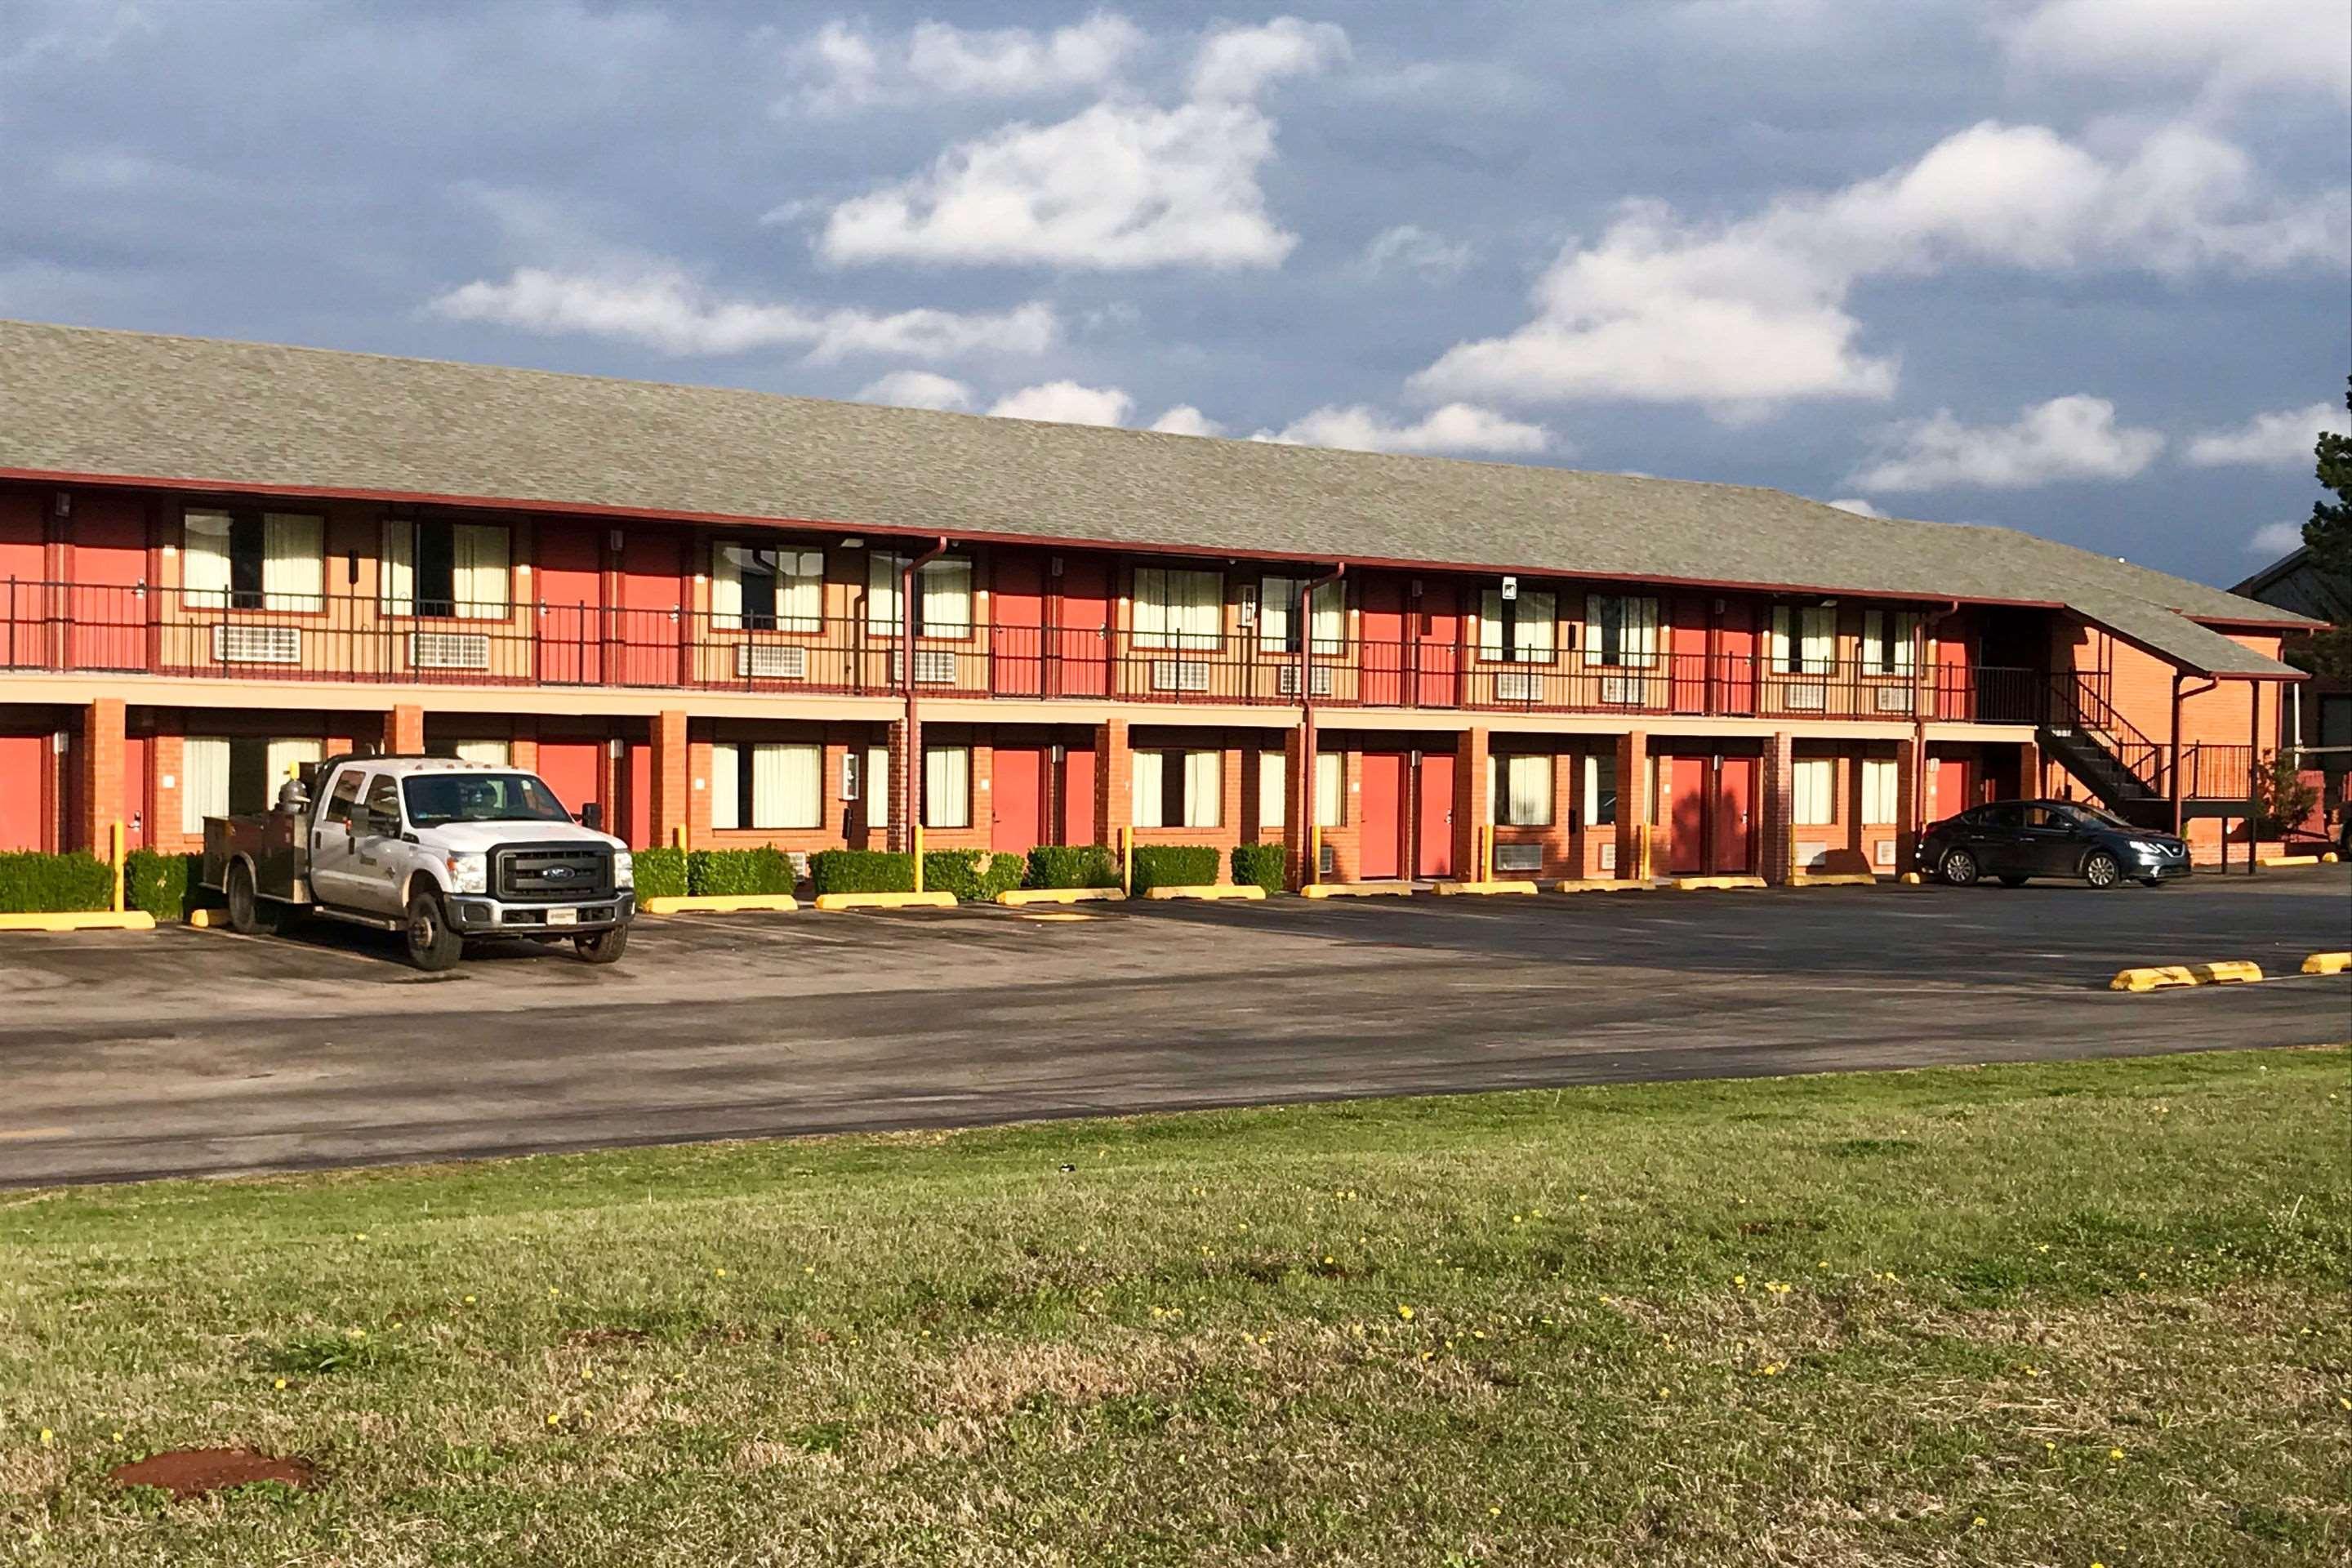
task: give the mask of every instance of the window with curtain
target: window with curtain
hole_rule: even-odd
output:
[[[1284,752],[1267,750],[1258,752],[1258,824],[1261,828],[1281,828],[1286,825],[1286,755]]]
[[[1868,610],[1864,613],[1863,652],[1865,674],[1883,676],[1909,676],[1914,668],[1914,642],[1920,618],[1916,613]]]
[[[712,626],[720,630],[814,632],[821,627],[824,559],[822,552],[767,549],[721,542],[713,546],[711,582]]]
[[[928,828],[964,828],[971,825],[971,752],[967,747],[924,747],[923,825]]]
[[[1835,820],[1835,762],[1832,758],[1797,760],[1792,768],[1792,815],[1794,825],[1812,826],[1832,825]]]
[[[1891,826],[1898,823],[1900,796],[1897,763],[1891,759],[1869,758],[1862,763],[1863,822],[1866,826]]]
[[[914,584],[919,637],[967,639],[974,625],[973,568],[971,560],[948,556],[928,562],[917,572]],[[904,618],[899,598],[900,579],[910,557],[877,552],[869,556],[866,617],[869,634],[893,637],[900,632]]]
[[[230,814],[230,741],[223,736],[189,736],[184,741],[181,776],[183,833],[191,837],[202,835],[205,816]]]
[[[505,766],[511,765],[512,746],[509,741],[492,739],[471,739],[456,742],[451,747],[448,754],[457,759],[471,763]]]
[[[1221,823],[1222,753],[1214,751],[1147,752],[1133,752],[1131,763],[1132,825],[1138,827],[1215,826]]]
[[[1316,756],[1316,799],[1317,826],[1334,827],[1341,825],[1344,801],[1343,755],[1339,752],[1318,751]]]
[[[1139,567],[1134,573],[1132,612],[1132,642],[1139,648],[1192,650],[1213,650],[1219,646],[1223,629],[1223,577],[1220,573],[1171,568]]]
[[[1835,611],[1832,606],[1779,606],[1772,610],[1770,648],[1771,667],[1775,672],[1788,674],[1829,674],[1835,662]]]
[[[1608,667],[1648,668],[1654,664],[1657,647],[1658,602],[1655,598],[1616,595],[1588,595],[1583,652],[1588,664]]]
[[[893,784],[887,746],[873,746],[867,749],[861,784],[865,806],[864,822],[869,828],[886,826],[889,819],[889,802]]]
[[[503,525],[391,519],[383,525],[379,597],[383,611],[390,615],[450,618],[503,620],[510,614],[509,531]]]
[[[1297,605],[1308,584],[1305,579],[1268,576],[1260,580],[1257,632],[1262,649],[1296,653],[1299,650]],[[1343,583],[1334,581],[1317,588],[1310,617],[1313,652],[1318,655],[1337,655],[1343,650],[1345,636],[1345,592]]]
[[[1614,754],[1591,753],[1584,758],[1584,823],[1588,827],[1614,825],[1617,819],[1618,805],[1617,762]]]
[[[323,743],[315,738],[190,736],[184,740],[180,779],[182,796],[182,831],[192,837],[202,835],[204,817],[265,811],[274,807],[279,787],[304,764],[316,764],[323,759]]]
[[[1549,664],[1554,661],[1556,644],[1555,595],[1547,592],[1532,592],[1522,586],[1514,598],[1506,598],[1498,588],[1483,592],[1480,614],[1480,658],[1488,661]]]
[[[323,519],[310,514],[206,510],[184,512],[182,548],[182,586],[190,607],[313,612],[324,607]]]
[[[714,829],[805,829],[822,826],[822,749],[814,744],[721,742],[713,746],[710,772],[711,825]]]
[[[1554,758],[1549,754],[1509,755],[1489,754],[1490,806],[1493,823],[1499,826],[1549,826],[1553,819]]]

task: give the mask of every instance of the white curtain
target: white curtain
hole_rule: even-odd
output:
[[[1339,826],[1342,821],[1343,780],[1343,758],[1339,752],[1318,751],[1316,757],[1316,821],[1318,826],[1326,827]]]
[[[279,738],[268,742],[266,755],[269,781],[267,805],[274,808],[278,790],[287,780],[297,776],[303,764],[314,765],[323,760],[323,743],[316,739]]]
[[[1801,613],[1800,622],[1801,651],[1805,673],[1828,674],[1835,660],[1835,610],[1826,607],[1807,607]]]
[[[415,574],[414,565],[415,527],[413,520],[388,519],[383,525],[379,576],[379,596],[382,611],[387,615],[406,616],[414,614]]]
[[[1292,632],[1293,607],[1307,586],[1302,580],[1266,576],[1260,583],[1259,638],[1266,646],[1295,651]],[[1309,620],[1313,653],[1332,656],[1342,651],[1345,636],[1345,593],[1343,584],[1333,582],[1325,584],[1315,591]]]
[[[928,637],[969,637],[973,623],[972,563],[965,559],[944,558],[929,563],[921,569],[919,607],[921,635]]]
[[[786,824],[785,746],[763,744],[751,747],[751,765],[750,824],[755,827],[775,827]]]
[[[191,837],[202,835],[205,816],[227,815],[229,804],[230,742],[224,736],[190,736],[184,740],[181,776],[182,800],[182,832]]]
[[[1606,595],[1588,595],[1583,650],[1588,664],[1647,668],[1654,662],[1657,646],[1658,601],[1654,598]]]
[[[1491,661],[1551,663],[1556,650],[1556,610],[1554,595],[1520,589],[1515,601],[1506,601],[1499,590],[1486,590],[1482,596],[1480,621],[1480,658]],[[1507,613],[1511,625],[1507,651],[1504,638]]]
[[[806,830],[823,825],[823,753],[820,746],[806,744],[762,745],[754,759],[754,820],[758,826]]]
[[[903,617],[899,595],[899,578],[906,558],[884,552],[874,552],[869,557],[866,617],[869,634],[896,637],[901,631]]]
[[[1616,793],[1616,758],[1589,753],[1584,760],[1584,800],[1583,821],[1585,826],[1604,826],[1614,820],[1613,799]],[[1604,813],[1603,795],[1612,797],[1612,808]]]
[[[1286,754],[1279,751],[1260,751],[1258,766],[1258,826],[1262,828],[1281,828],[1286,824]]]
[[[266,513],[263,519],[264,544],[263,582],[265,609],[313,612],[323,607],[324,570],[321,518],[305,514]]]
[[[886,826],[889,819],[889,800],[893,785],[887,748],[884,746],[868,747],[862,783],[866,804],[865,823],[869,827]]]
[[[960,828],[971,826],[971,752],[964,747],[925,747],[923,817],[926,827]]]
[[[458,617],[503,620],[509,615],[509,530],[499,525],[457,524],[452,527],[453,595]]]
[[[1131,822],[1133,826],[1156,828],[1164,826],[1164,782],[1165,754],[1158,752],[1135,752],[1130,758]]]
[[[1503,794],[1498,820],[1513,826],[1547,826],[1552,821],[1553,759],[1550,755],[1515,755],[1504,760],[1499,781]]]
[[[1899,820],[1898,766],[1895,760],[1872,758],[1863,762],[1863,822],[1868,826],[1892,826]]]
[[[1132,630],[1135,646],[1149,648],[1213,649],[1222,635],[1223,580],[1220,573],[1165,568],[1138,568],[1135,574]]]
[[[452,756],[466,762],[508,767],[511,763],[511,743],[506,741],[492,739],[475,739],[457,742],[452,748]]]
[[[187,607],[199,609],[224,609],[230,583],[230,517],[226,511],[191,510],[184,515],[182,584]]]
[[[711,826],[714,830],[739,828],[742,825],[740,788],[740,755],[737,746],[728,743],[717,743],[711,749],[709,784],[711,798]]]
[[[1214,751],[1196,751],[1184,753],[1184,826],[1188,827],[1207,827],[1219,826],[1221,819],[1222,773],[1222,753]]]
[[[1823,758],[1799,760],[1793,765],[1793,822],[1800,826],[1828,826],[1835,821],[1834,802],[1835,760]]]
[[[823,614],[824,559],[822,552],[783,552],[779,554],[778,624],[781,628],[812,633],[821,628]]]
[[[1870,610],[1864,614],[1864,644],[1866,673],[1874,675],[1909,675],[1915,665],[1914,641],[1919,618],[1915,613]]]
[[[716,543],[712,549],[710,612],[712,628],[719,630],[734,630],[740,628],[742,600],[740,562],[742,546]]]

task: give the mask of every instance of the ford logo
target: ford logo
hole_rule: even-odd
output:
[[[551,881],[569,880],[575,873],[572,868],[558,866],[547,868],[543,873],[544,879]]]

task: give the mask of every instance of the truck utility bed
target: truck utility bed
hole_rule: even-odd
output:
[[[255,868],[256,891],[262,897],[308,903],[311,897],[308,875],[307,816],[272,811],[205,819],[201,882],[207,889],[225,891],[227,868],[239,855],[249,858]]]

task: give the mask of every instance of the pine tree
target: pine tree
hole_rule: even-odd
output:
[[[2321,432],[2315,445],[2317,480],[2335,499],[2317,501],[2302,532],[2312,570],[2319,580],[2325,601],[2347,607],[2347,614],[2336,625],[2305,637],[2294,639],[2287,652],[2289,660],[2322,677],[2352,680],[2352,436]],[[2352,411],[2352,377],[2347,377],[2347,408]]]

